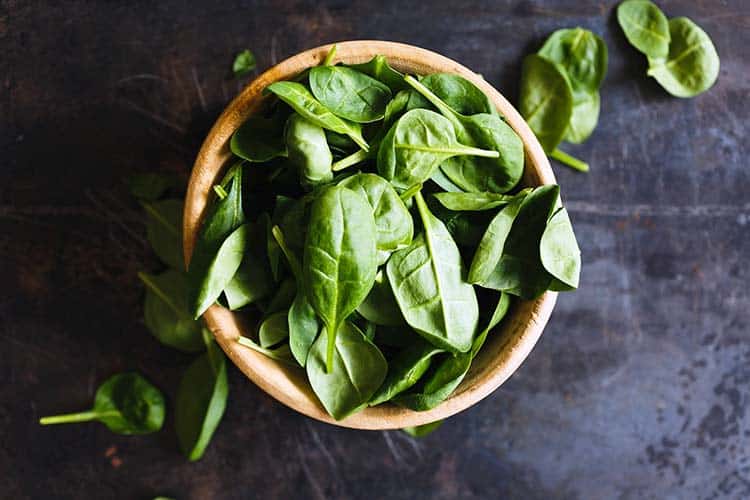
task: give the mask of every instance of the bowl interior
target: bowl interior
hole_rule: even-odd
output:
[[[218,305],[211,306],[204,315],[206,323],[229,358],[257,385],[280,402],[312,418],[342,426],[363,429],[393,429],[420,425],[448,417],[469,407],[489,394],[506,380],[524,360],[541,334],[554,306],[556,293],[549,291],[534,301],[517,301],[503,322],[489,336],[466,377],[450,398],[431,411],[417,412],[389,404],[368,408],[341,421],[334,420],[327,414],[308,384],[304,370],[289,367],[236,343],[237,336],[255,327],[252,322]],[[306,68],[320,64],[332,45],[326,45],[297,54],[268,70],[251,83],[229,104],[207,136],[195,162],[186,196],[183,233],[185,258],[189,261],[202,217],[210,199],[211,187],[220,177],[231,156],[229,141],[233,132],[260,107],[264,99],[261,91],[272,82],[290,79]],[[412,74],[443,72],[458,74],[469,80],[486,93],[509,124],[519,135],[524,143],[526,160],[523,183],[528,186],[555,183],[555,179],[546,156],[535,137],[519,114],[502,95],[477,74],[452,60],[430,51],[401,43],[378,41],[351,41],[339,43],[334,62],[359,63],[367,61],[381,53],[395,69]]]

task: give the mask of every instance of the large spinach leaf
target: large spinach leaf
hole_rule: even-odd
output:
[[[386,106],[391,99],[392,94],[388,86],[375,79],[357,70],[341,66],[319,66],[311,69],[309,77],[311,91],[316,98],[333,113],[342,118],[358,123],[368,123],[377,121],[383,118]]]

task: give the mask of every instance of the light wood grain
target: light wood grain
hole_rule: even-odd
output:
[[[247,331],[251,322],[217,305],[208,308],[203,318],[220,345],[235,365],[263,390],[284,404],[310,417],[340,426],[363,429],[393,429],[420,425],[448,417],[468,408],[488,395],[510,377],[532,350],[550,316],[556,300],[556,293],[548,292],[536,300],[517,302],[501,326],[491,333],[464,380],[452,396],[439,406],[430,411],[416,412],[389,404],[366,409],[341,421],[335,421],[326,413],[309,386],[304,371],[283,365],[236,343],[237,336]],[[189,262],[198,229],[212,190],[231,156],[228,144],[232,134],[263,102],[262,89],[276,81],[290,79],[304,69],[319,64],[332,46],[326,45],[302,52],[269,69],[252,82],[229,104],[208,134],[196,159],[186,197],[183,226],[185,260]],[[334,62],[359,63],[367,61],[377,54],[384,54],[394,68],[406,73],[419,74],[445,72],[458,74],[471,81],[486,93],[513,129],[520,135],[525,147],[526,161],[523,183],[528,186],[555,183],[555,178],[543,150],[524,120],[506,99],[480,76],[454,61],[431,51],[404,44],[380,41],[349,41],[339,43]]]

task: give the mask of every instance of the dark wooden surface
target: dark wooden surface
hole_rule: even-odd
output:
[[[723,2],[661,1],[669,16],[688,15],[710,32],[723,62],[718,82],[708,93],[689,101],[670,97],[645,75],[645,60],[628,45],[615,22],[612,4],[592,1],[426,2],[301,1],[241,2],[199,6],[186,2],[5,2],[0,3],[0,340],[0,498],[149,498],[162,493],[182,499],[299,498],[748,498],[750,494],[750,331],[750,235],[750,129],[750,5],[742,0]],[[270,399],[233,369],[228,410],[203,460],[191,465],[178,453],[170,419],[161,433],[143,437],[117,437],[96,423],[42,429],[35,422],[41,415],[86,408],[97,384],[115,371],[137,368],[172,396],[189,357],[160,346],[141,323],[142,290],[135,272],[158,266],[145,244],[140,213],[121,182],[131,172],[153,170],[187,175],[202,138],[220,111],[247,80],[232,79],[229,69],[235,52],[248,46],[256,53],[260,70],[302,49],[337,40],[369,38],[403,41],[436,50],[475,69],[515,102],[521,56],[537,48],[550,31],[579,24],[603,35],[609,47],[610,69],[603,88],[601,124],[586,145],[569,149],[592,163],[588,176],[555,166],[585,260],[580,291],[562,296],[540,343],[522,368],[490,398],[452,419],[432,436],[418,442],[399,432],[361,432],[340,429],[305,419]]]

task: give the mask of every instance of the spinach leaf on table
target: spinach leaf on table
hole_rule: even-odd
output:
[[[184,273],[170,269],[158,275],[152,275],[141,272],[137,274],[146,287],[146,293],[144,305],[144,318],[147,328],[161,343],[186,352],[197,352],[205,348],[202,338],[200,323],[194,320],[188,308],[187,298],[185,294],[186,286],[186,278]]]
[[[364,407],[386,377],[387,363],[379,349],[351,322],[345,321],[339,324],[333,343],[333,351],[329,347],[328,329],[324,329],[313,345],[307,360],[306,369],[309,380],[314,392],[326,410],[333,418],[340,420]]]
[[[478,319],[478,306],[476,294],[472,286],[463,280],[465,271],[458,248],[444,224],[430,213],[421,194],[417,192],[416,203],[424,229],[413,241],[410,246],[393,254],[386,266],[389,281],[406,322],[428,341],[437,346],[455,352],[465,352],[470,349]]]
[[[237,54],[233,63],[233,71],[236,76],[243,76],[253,71],[256,67],[256,59],[254,54],[249,49],[245,49]]]
[[[183,204],[182,200],[172,199],[141,203],[146,213],[146,222],[147,238],[153,250],[162,262],[175,269],[184,269],[185,267],[182,249],[182,226]]]
[[[332,157],[323,128],[297,114],[292,114],[287,122],[284,134],[285,141],[290,161],[298,167],[300,175],[301,184],[306,187],[310,187],[329,182],[333,179],[332,164]]]
[[[175,401],[175,426],[179,444],[182,451],[190,461],[199,460],[203,455],[223,415],[228,395],[228,386],[225,355],[212,339],[207,345],[207,351],[192,362],[185,372],[180,382]]]
[[[163,424],[165,415],[165,401],[161,392],[140,374],[131,372],[114,375],[99,386],[96,392],[93,408],[87,411],[76,413],[44,417],[39,420],[41,425],[61,424],[94,421],[99,421],[114,433],[128,435],[153,433],[160,430]]]
[[[401,430],[412,437],[417,438],[421,438],[426,436],[430,434],[439,428],[444,422],[444,420],[439,420],[434,422],[418,426],[412,427],[406,427]]]
[[[377,267],[376,260],[376,227],[372,209],[363,195],[341,186],[333,186],[325,189],[312,203],[309,226],[305,244],[303,266],[305,292],[310,303],[326,327],[328,342],[327,366],[332,370],[336,332],[339,326],[367,296],[374,282]]]
[[[268,91],[272,92],[294,109],[297,113],[311,122],[325,129],[340,133],[348,136],[365,151],[369,150],[369,146],[362,136],[361,128],[358,124],[341,119],[333,113],[316,99],[304,85],[296,82],[280,81],[267,86]]]
[[[668,21],[665,15],[655,4],[648,0],[626,0],[617,7],[617,20],[630,44],[648,57],[653,59],[666,58],[668,54],[671,37]]]
[[[319,66],[311,69],[309,77],[310,87],[314,96],[335,115],[350,121],[358,123],[369,123],[382,119],[385,111],[386,106],[392,97],[390,88],[376,79],[354,69],[341,66]]]

